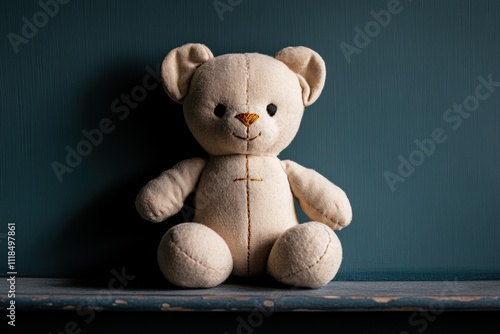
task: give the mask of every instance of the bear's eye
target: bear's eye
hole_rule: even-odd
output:
[[[214,112],[214,113],[217,117],[222,118],[224,115],[226,111],[226,106],[222,104],[219,104],[215,107]]]
[[[272,104],[268,104],[266,109],[269,115],[272,117],[276,114],[277,110],[277,106],[276,105],[271,103]]]

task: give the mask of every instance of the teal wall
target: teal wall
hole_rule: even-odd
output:
[[[72,1],[59,7],[57,13],[45,21],[36,1],[12,1],[3,4],[0,16],[0,220],[1,274],[6,273],[6,223],[16,221],[17,269],[19,276],[109,276],[109,270],[123,267],[146,280],[159,277],[156,262],[156,247],[165,230],[184,219],[182,213],[158,226],[140,219],[134,210],[134,196],[147,181],[180,160],[203,153],[184,125],[180,106],[170,101],[160,86],[147,90],[145,99],[126,108],[122,99],[131,93],[140,94],[145,76],[149,86],[156,84],[149,76],[168,51],[189,41],[207,44],[215,55],[244,51],[272,54],[286,46],[305,45],[319,52],[327,64],[327,81],[321,98],[307,110],[298,137],[280,156],[315,169],[346,190],[355,212],[352,225],[338,233],[344,247],[344,260],[338,279],[445,279],[500,278],[500,84],[478,88],[483,79],[500,83],[500,3],[496,1],[403,1],[393,8],[392,1],[294,1],[220,0],[236,4],[219,17],[212,1]],[[98,128],[101,124],[107,131],[96,147],[59,180],[52,167],[54,161],[65,163],[67,147],[74,149],[86,138],[82,131]],[[27,37],[15,53],[11,32],[22,37],[23,16],[33,23],[33,14],[41,27],[36,32],[24,29]],[[373,12],[389,7],[394,13],[384,27],[374,23]],[[415,152],[415,141],[433,137],[435,148],[427,154]],[[404,177],[397,175],[400,156],[419,165],[413,170],[402,170]],[[372,29],[370,41],[358,36],[355,27]],[[472,112],[447,110],[465,103]],[[388,174],[396,181],[392,190],[385,178]],[[349,58],[341,51],[351,45]]]

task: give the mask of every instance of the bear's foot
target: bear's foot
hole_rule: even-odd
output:
[[[158,260],[160,268],[166,278],[172,283],[180,287],[195,288],[207,288],[216,286],[225,281],[232,271],[233,263],[230,251],[224,240],[213,230],[201,224],[195,223],[185,223],[175,226],[166,232],[161,241],[158,250]]]
[[[316,288],[325,285],[334,278],[340,266],[342,258],[342,251],[341,244],[338,238],[331,228],[321,223],[315,222],[309,222],[291,228],[281,235],[275,243],[269,256],[267,267],[268,273],[278,281],[285,284],[298,287]]]

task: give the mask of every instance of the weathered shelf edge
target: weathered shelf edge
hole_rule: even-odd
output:
[[[431,310],[436,312],[466,310],[500,310],[500,297],[489,297],[475,296],[462,299],[448,299],[441,297],[416,298],[410,297],[392,297],[389,301],[381,300],[377,297],[359,297],[355,298],[343,297],[336,299],[318,297],[314,298],[308,297],[282,297],[278,298],[266,297],[250,297],[244,299],[240,297],[214,299],[202,297],[153,297],[143,298],[135,296],[121,296],[117,295],[112,298],[104,298],[100,299],[77,296],[48,296],[41,295],[28,297],[24,296],[16,298],[16,310],[74,310],[93,309],[97,311],[191,311],[229,311],[248,312],[256,310],[264,312],[322,311],[420,311]],[[3,297],[1,309],[6,309],[7,302]]]
[[[67,286],[57,286],[43,285],[46,281],[42,279],[30,279],[30,287],[16,291],[15,305],[17,310],[56,310],[77,311],[87,309],[113,311],[195,311],[203,312],[212,311],[226,311],[249,312],[257,310],[264,312],[325,311],[421,311],[430,310],[435,312],[467,310],[500,310],[500,281],[458,282],[457,291],[448,294],[438,293],[442,288],[442,282],[431,283],[425,282],[391,282],[404,288],[391,291],[389,282],[353,282],[343,283],[344,289],[340,291],[334,283],[319,292],[314,290],[275,290],[267,288],[230,286],[204,290],[112,290],[93,288],[82,288]],[[5,292],[7,285],[1,284],[0,309],[5,309],[11,300]],[[345,289],[346,283],[350,289]]]

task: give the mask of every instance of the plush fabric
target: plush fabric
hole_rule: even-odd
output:
[[[311,169],[307,169],[292,161],[287,160],[282,162],[283,167],[287,173],[292,192],[298,200],[301,207],[305,214],[312,219],[323,223],[335,230],[341,229],[349,224],[352,218],[352,212],[350,204],[344,191],[332,183],[322,175]]]
[[[302,94],[304,106],[308,106],[315,102],[320,95],[326,79],[326,70],[324,60],[317,54],[304,47],[289,47],[282,50],[276,54],[275,58],[285,63],[290,69],[296,73],[302,88]]]
[[[268,262],[268,272],[278,281],[292,286],[316,288],[322,286],[332,280],[340,266],[342,258],[342,250],[340,241],[331,228],[325,225],[317,222],[309,222],[291,228],[282,234],[274,245],[270,254]]]
[[[202,223],[216,231],[227,243],[233,255],[233,274],[240,276],[248,276],[261,275],[266,272],[266,264],[268,255],[276,239],[289,228],[299,224],[295,211],[292,195],[286,174],[282,167],[279,158],[271,157],[236,155],[211,157],[203,173],[195,199],[196,211],[194,221]]]
[[[201,145],[210,155],[248,154],[268,156],[275,156],[289,145],[299,128],[304,109],[301,86],[297,75],[288,68],[284,63],[266,55],[251,53],[249,54],[234,54],[224,55],[210,59],[198,68],[192,78],[189,92],[183,101],[185,119],[190,130]],[[248,128],[240,122],[233,118],[238,114],[248,113],[260,115],[259,119]],[[222,119],[215,115],[214,111],[218,104],[224,104],[227,109]],[[277,106],[276,116],[270,117],[267,112],[267,106],[270,102]],[[258,136],[266,140],[235,140],[234,135],[251,139]]]
[[[332,229],[339,229],[349,224],[352,217],[351,207],[344,192],[318,173],[290,161],[282,161],[276,156],[290,144],[299,129],[305,106],[312,104],[319,96],[324,84],[326,72],[323,60],[316,52],[305,47],[288,47],[277,53],[275,57],[254,53],[230,54],[214,57],[205,45],[188,44],[168,52],[162,67],[164,85],[170,97],[183,105],[184,117],[191,132],[210,156],[208,160],[192,159],[179,163],[148,183],[140,192],[135,205],[143,218],[156,222],[162,221],[178,212],[189,193],[196,190],[194,222],[185,223],[168,230],[157,249],[160,268],[169,281],[181,287],[208,287],[220,284],[231,274],[246,277],[269,274],[279,281],[290,285],[314,288],[325,284],[334,277],[341,263],[342,253],[340,242]],[[303,210],[314,222],[299,225],[294,205],[294,196],[298,199]]]
[[[193,158],[181,162],[164,172],[158,177],[150,181],[139,193],[136,200],[136,208],[143,218],[147,219],[154,222],[160,222],[180,211],[188,195],[194,191],[197,180],[206,164],[206,160],[199,158]]]
[[[213,54],[206,46],[199,44],[187,44],[174,50],[173,50],[165,58],[162,64],[162,73],[163,85],[170,98],[177,102],[181,102],[188,92],[191,78],[198,67],[209,59],[213,58]]]
[[[166,278],[171,282],[181,287],[200,288],[212,287],[221,283],[230,275],[232,268],[232,260],[230,251],[225,242],[218,234],[211,229],[201,224],[191,223],[184,223],[171,228],[163,237],[157,252],[158,260],[161,269]]]

